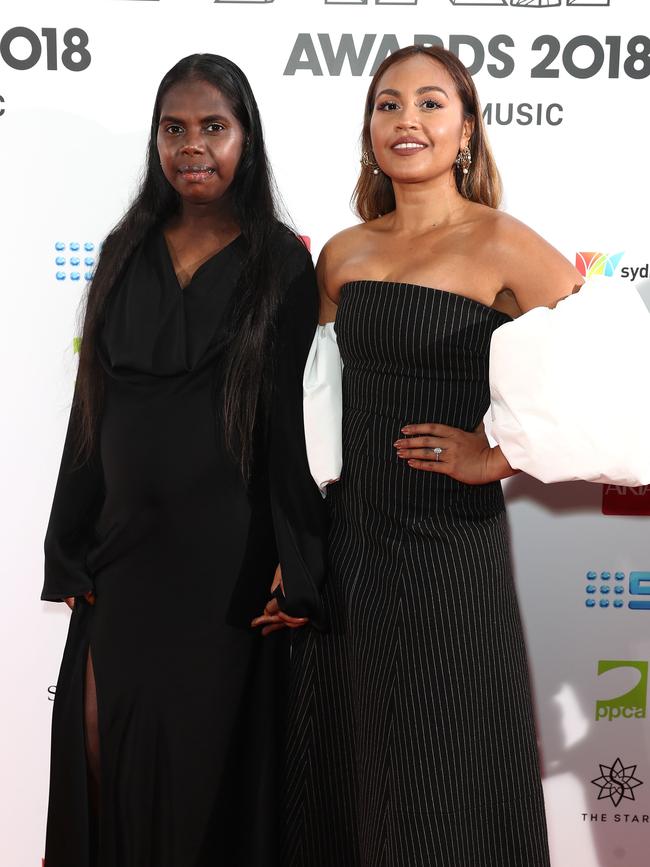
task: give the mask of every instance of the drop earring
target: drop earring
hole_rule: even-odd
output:
[[[466,147],[460,150],[455,161],[455,165],[460,169],[464,175],[468,175],[472,162],[472,155],[468,145]]]
[[[367,151],[363,151],[361,158],[361,164],[366,168],[370,169],[374,175],[378,175],[380,172],[379,166],[377,164],[374,159],[374,155],[371,157]]]

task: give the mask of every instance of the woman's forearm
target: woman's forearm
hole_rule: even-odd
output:
[[[521,471],[513,468],[509,463],[499,446],[491,447],[488,457],[489,477],[496,481],[505,479],[517,474]]]

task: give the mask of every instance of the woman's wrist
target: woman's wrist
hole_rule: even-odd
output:
[[[519,473],[521,471],[513,468],[509,463],[498,445],[491,448],[488,455],[488,476],[491,481],[499,481],[510,477]]]

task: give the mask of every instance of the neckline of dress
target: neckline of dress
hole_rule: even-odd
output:
[[[469,296],[456,292],[409,282],[373,279],[366,280],[353,280],[347,281],[341,285],[340,291],[349,286],[364,283],[410,287],[422,289],[442,295],[458,298],[505,318],[512,320],[510,315]]]
[[[183,286],[180,281],[174,265],[174,261],[166,238],[162,229],[159,230],[159,240],[163,248],[166,262],[178,288],[181,293],[185,293],[192,285],[199,274],[210,264],[217,258],[227,251],[232,250],[238,243],[243,236],[241,232],[223,247],[218,250],[201,263],[193,273],[187,284]]]

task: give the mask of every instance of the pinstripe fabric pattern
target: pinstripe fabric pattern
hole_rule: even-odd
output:
[[[548,851],[524,645],[510,568],[501,484],[470,487],[443,476],[415,471],[397,459],[392,445],[406,422],[435,421],[472,430],[489,406],[487,366],[491,333],[509,317],[466,297],[412,284],[364,281],[344,285],[335,328],[344,363],[343,476],[331,490],[333,514],[330,579],[324,596],[332,627],[326,635],[304,630],[294,637],[288,752],[286,867],[549,867]]]

